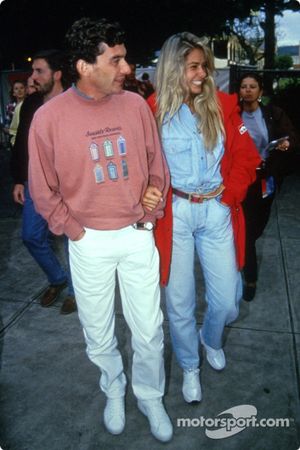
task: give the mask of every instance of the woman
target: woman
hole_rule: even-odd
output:
[[[34,81],[31,75],[27,80],[27,84],[26,89],[27,95],[30,95],[36,92],[37,92],[37,87],[34,83]]]
[[[12,91],[12,95],[14,100],[14,105],[13,109],[12,116],[9,128],[10,142],[12,146],[14,145],[18,127],[19,124],[20,110],[27,93],[26,90],[26,83],[23,81],[15,81],[13,85]],[[12,108],[9,109],[12,111]]]
[[[221,93],[217,94],[213,78],[213,57],[208,47],[195,35],[185,32],[169,37],[161,50],[157,67],[156,96],[157,117],[161,132],[163,147],[171,175],[172,185],[172,201],[166,207],[164,220],[159,224],[156,233],[157,244],[160,251],[162,282],[167,284],[170,258],[172,252],[169,282],[166,288],[166,300],[173,348],[179,364],[183,370],[183,396],[186,402],[200,401],[202,396],[199,375],[199,337],[205,349],[208,361],[215,370],[223,369],[226,363],[222,345],[222,336],[225,325],[234,320],[238,314],[238,306],[242,293],[241,277],[238,269],[243,263],[244,236],[242,226],[243,220],[239,206],[245,196],[248,186],[255,180],[255,169],[261,160],[239,116],[235,98]],[[207,309],[202,328],[198,334],[195,313],[194,251],[195,247],[201,263],[205,280]],[[153,207],[155,203],[144,198],[144,204]],[[232,223],[234,223],[236,243],[235,248]],[[169,215],[173,208],[173,217]]]
[[[245,282],[243,292],[243,300],[252,301],[256,294],[257,271],[256,240],[261,236],[268,222],[276,188],[280,183],[291,162],[291,152],[296,142],[294,129],[287,115],[279,108],[271,104],[264,107],[261,103],[263,88],[262,78],[257,73],[245,73],[240,80],[238,87],[243,120],[259,152],[264,160],[263,166],[259,168],[257,180],[250,187],[245,200],[242,204],[246,222],[246,253],[244,271]],[[269,142],[284,137],[271,150],[267,149]]]

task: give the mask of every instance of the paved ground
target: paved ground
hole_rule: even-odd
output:
[[[300,448],[299,372],[300,346],[300,213],[300,174],[288,177],[274,205],[270,222],[264,235],[259,242],[260,276],[256,300],[249,304],[242,301],[239,319],[226,330],[225,350],[227,357],[227,368],[221,373],[214,372],[204,359],[201,365],[201,378],[203,390],[203,401],[197,406],[185,404],[180,393],[182,377],[171,350],[167,318],[164,323],[166,347],[165,356],[167,379],[166,406],[173,422],[175,431],[173,440],[165,445],[156,441],[150,433],[147,421],[138,410],[130,385],[126,396],[127,416],[126,430],[119,436],[111,436],[103,426],[102,412],[105,400],[98,387],[98,371],[86,357],[83,337],[77,314],[61,317],[59,310],[64,293],[53,307],[46,309],[39,306],[39,297],[46,285],[45,278],[21,243],[20,236],[20,210],[10,200],[11,181],[8,174],[8,153],[0,148],[0,345],[1,381],[0,404],[0,447],[4,450],[108,450],[116,449],[143,450],[166,448],[179,450],[295,450]],[[130,337],[117,294],[117,333],[129,382],[131,361]],[[214,418],[232,418],[234,414],[240,418],[237,435],[224,429],[208,432]],[[199,327],[202,323],[204,307],[201,273],[197,266],[199,303],[197,314]],[[258,421],[243,429],[243,416],[253,415]],[[63,259],[62,242],[59,238],[54,243]],[[184,426],[180,425],[180,419],[187,419]],[[161,305],[164,311],[164,295]]]

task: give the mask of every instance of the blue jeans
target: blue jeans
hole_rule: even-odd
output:
[[[68,281],[68,291],[69,295],[74,295],[74,292],[69,267],[68,240],[65,236],[65,250],[68,266],[67,273],[62,267],[51,246],[51,235],[46,220],[41,215],[36,212],[32,199],[30,195],[27,182],[24,189],[25,200],[23,208],[22,239],[29,252],[47,276],[50,285],[58,285]]]
[[[218,350],[222,347],[222,337],[225,325],[236,319],[239,311],[239,302],[242,296],[242,283],[241,274],[237,269],[230,210],[216,199],[212,199],[201,204],[191,203],[185,199],[173,196],[173,242],[171,268],[169,282],[166,288],[166,302],[173,348],[180,366],[184,369],[195,369],[199,367],[199,337],[195,315],[196,297],[194,267],[195,246],[201,265],[205,283],[205,298],[207,305],[202,330],[205,343]]]

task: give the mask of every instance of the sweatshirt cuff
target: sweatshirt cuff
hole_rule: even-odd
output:
[[[73,217],[70,217],[67,221],[64,228],[64,233],[68,238],[72,240],[76,239],[79,234],[84,230],[84,227],[77,222]]]
[[[154,217],[154,215],[150,213],[146,213],[142,219],[140,220],[143,222],[149,222],[153,223],[154,226],[156,223],[157,218],[158,218],[156,214]]]

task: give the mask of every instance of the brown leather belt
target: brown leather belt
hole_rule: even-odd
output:
[[[216,197],[222,193],[224,191],[225,187],[222,183],[218,188],[211,192],[203,194],[191,193],[189,193],[183,192],[175,188],[172,188],[172,192],[177,196],[188,200],[191,202],[198,203],[203,203],[203,202],[211,199]]]

